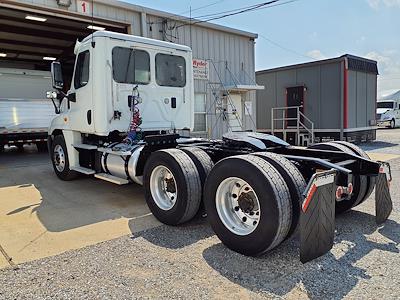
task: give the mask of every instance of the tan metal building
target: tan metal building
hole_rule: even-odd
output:
[[[71,0],[0,0],[0,67],[36,70],[49,70],[50,59],[56,58],[62,62],[67,74],[72,74],[75,59],[73,53],[75,41],[89,35],[92,31],[101,29],[132,34],[192,46],[193,56],[195,87],[195,134],[211,137],[217,137],[229,130],[255,130],[255,90],[261,88],[255,84],[255,44],[256,34],[205,22],[197,23],[184,17],[115,0],[95,0],[91,1]]]

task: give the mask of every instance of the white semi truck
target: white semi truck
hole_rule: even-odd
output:
[[[394,128],[400,126],[400,90],[393,90],[389,91],[383,92],[377,102],[377,125],[381,126],[385,126],[393,129]]]
[[[64,85],[60,62],[52,62],[53,87],[57,90],[48,93],[49,98],[62,100],[59,106],[54,102],[59,115],[53,120],[49,129],[48,147],[55,173],[61,180],[73,180],[81,173],[117,184],[137,183],[143,185],[147,204],[156,218],[167,225],[177,225],[188,221],[196,215],[202,202],[213,230],[226,246],[245,255],[259,255],[277,246],[299,229],[301,238],[300,259],[305,262],[326,253],[333,245],[335,213],[344,212],[364,201],[376,186],[377,223],[383,223],[393,209],[388,184],[391,177],[389,164],[372,162],[360,148],[345,142],[322,143],[306,148],[293,147],[274,136],[247,132],[225,134],[221,140],[211,140],[188,137],[193,125],[194,108],[193,99],[192,53],[189,47],[151,39],[99,30],[75,46],[76,60],[71,88],[66,95],[61,91]]]
[[[53,105],[46,99],[46,91],[51,89],[51,73],[46,71],[22,69],[0,68],[0,151],[2,151],[6,145],[15,145],[21,149],[25,143],[36,144],[40,152],[46,150],[47,130],[52,119],[56,116]]]

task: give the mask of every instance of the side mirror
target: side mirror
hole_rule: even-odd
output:
[[[58,90],[62,90],[64,86],[64,82],[63,80],[61,64],[60,62],[52,62],[51,65],[52,83],[53,88],[57,89]]]

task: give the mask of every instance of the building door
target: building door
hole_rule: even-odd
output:
[[[240,94],[230,94],[227,98],[227,102],[228,120],[229,126],[232,131],[242,131],[243,120],[242,99]]]
[[[287,99],[287,107],[292,107],[301,106],[299,111],[303,112],[304,98],[304,86],[297,86],[295,87],[291,87],[286,89]],[[289,118],[297,118],[297,109],[295,108],[288,108],[286,111],[286,117]],[[286,124],[289,127],[296,127],[297,125],[296,120],[288,120]]]

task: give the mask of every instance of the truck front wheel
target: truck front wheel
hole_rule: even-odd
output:
[[[396,125],[395,126],[395,121],[393,118],[390,122],[390,126],[388,126],[392,129],[394,129]]]
[[[68,181],[75,179],[78,175],[78,173],[69,169],[69,163],[67,150],[64,138],[61,134],[54,137],[51,148],[51,157],[54,170],[57,176],[62,180]]]

